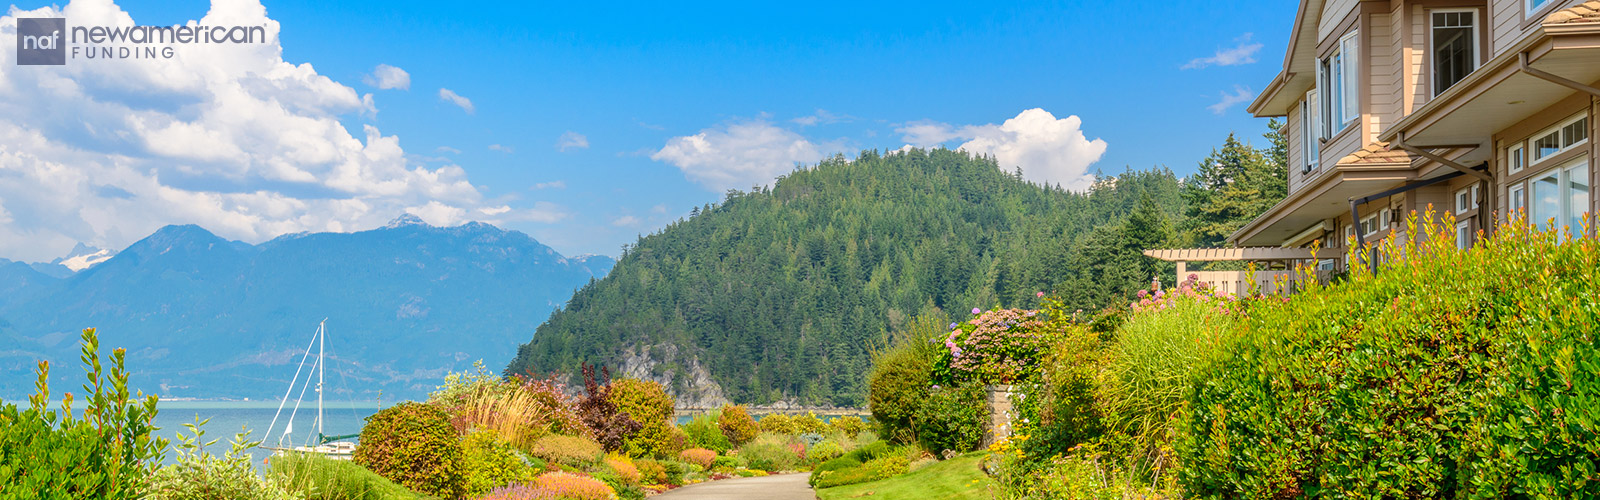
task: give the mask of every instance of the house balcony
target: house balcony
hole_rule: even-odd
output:
[[[1142,252],[1147,256],[1176,263],[1176,281],[1182,282],[1192,275],[1199,282],[1204,283],[1211,289],[1225,295],[1232,296],[1253,294],[1268,295],[1285,295],[1293,293],[1300,288],[1303,277],[1297,268],[1302,265],[1315,266],[1317,262],[1309,248],[1252,247],[1238,248],[1151,249]],[[1187,266],[1191,262],[1241,262],[1254,264],[1258,271],[1190,271]],[[1330,269],[1320,269],[1315,272],[1316,279],[1326,284],[1334,271]]]

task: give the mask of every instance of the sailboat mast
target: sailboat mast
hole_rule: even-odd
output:
[[[323,385],[325,369],[324,349],[325,337],[325,328],[326,318],[319,324],[318,339],[319,360],[317,364],[318,368],[318,379],[317,394],[318,398],[317,437],[319,445],[323,436]]]

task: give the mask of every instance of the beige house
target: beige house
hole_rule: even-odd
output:
[[[1600,0],[1301,0],[1282,70],[1247,110],[1259,117],[1285,117],[1290,147],[1287,198],[1227,238],[1236,247],[1304,247],[1321,240],[1320,269],[1341,268],[1348,240],[1372,241],[1404,227],[1406,213],[1447,210],[1457,218],[1457,245],[1471,246],[1479,231],[1519,210],[1531,220],[1581,230],[1588,214],[1597,213],[1596,166],[1600,76]]]

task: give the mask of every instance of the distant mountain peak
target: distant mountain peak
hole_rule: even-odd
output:
[[[390,229],[408,226],[425,226],[429,225],[422,218],[410,213],[404,213],[384,226],[386,229]]]
[[[68,255],[54,260],[49,263],[62,266],[74,272],[78,272],[109,259],[116,254],[112,251],[98,248],[78,242]]]

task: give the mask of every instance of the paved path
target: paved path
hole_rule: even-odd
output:
[[[749,499],[772,500],[815,500],[816,496],[808,484],[809,473],[804,474],[785,474],[760,477],[731,479],[701,483],[680,488],[649,498],[667,500],[742,500]]]

